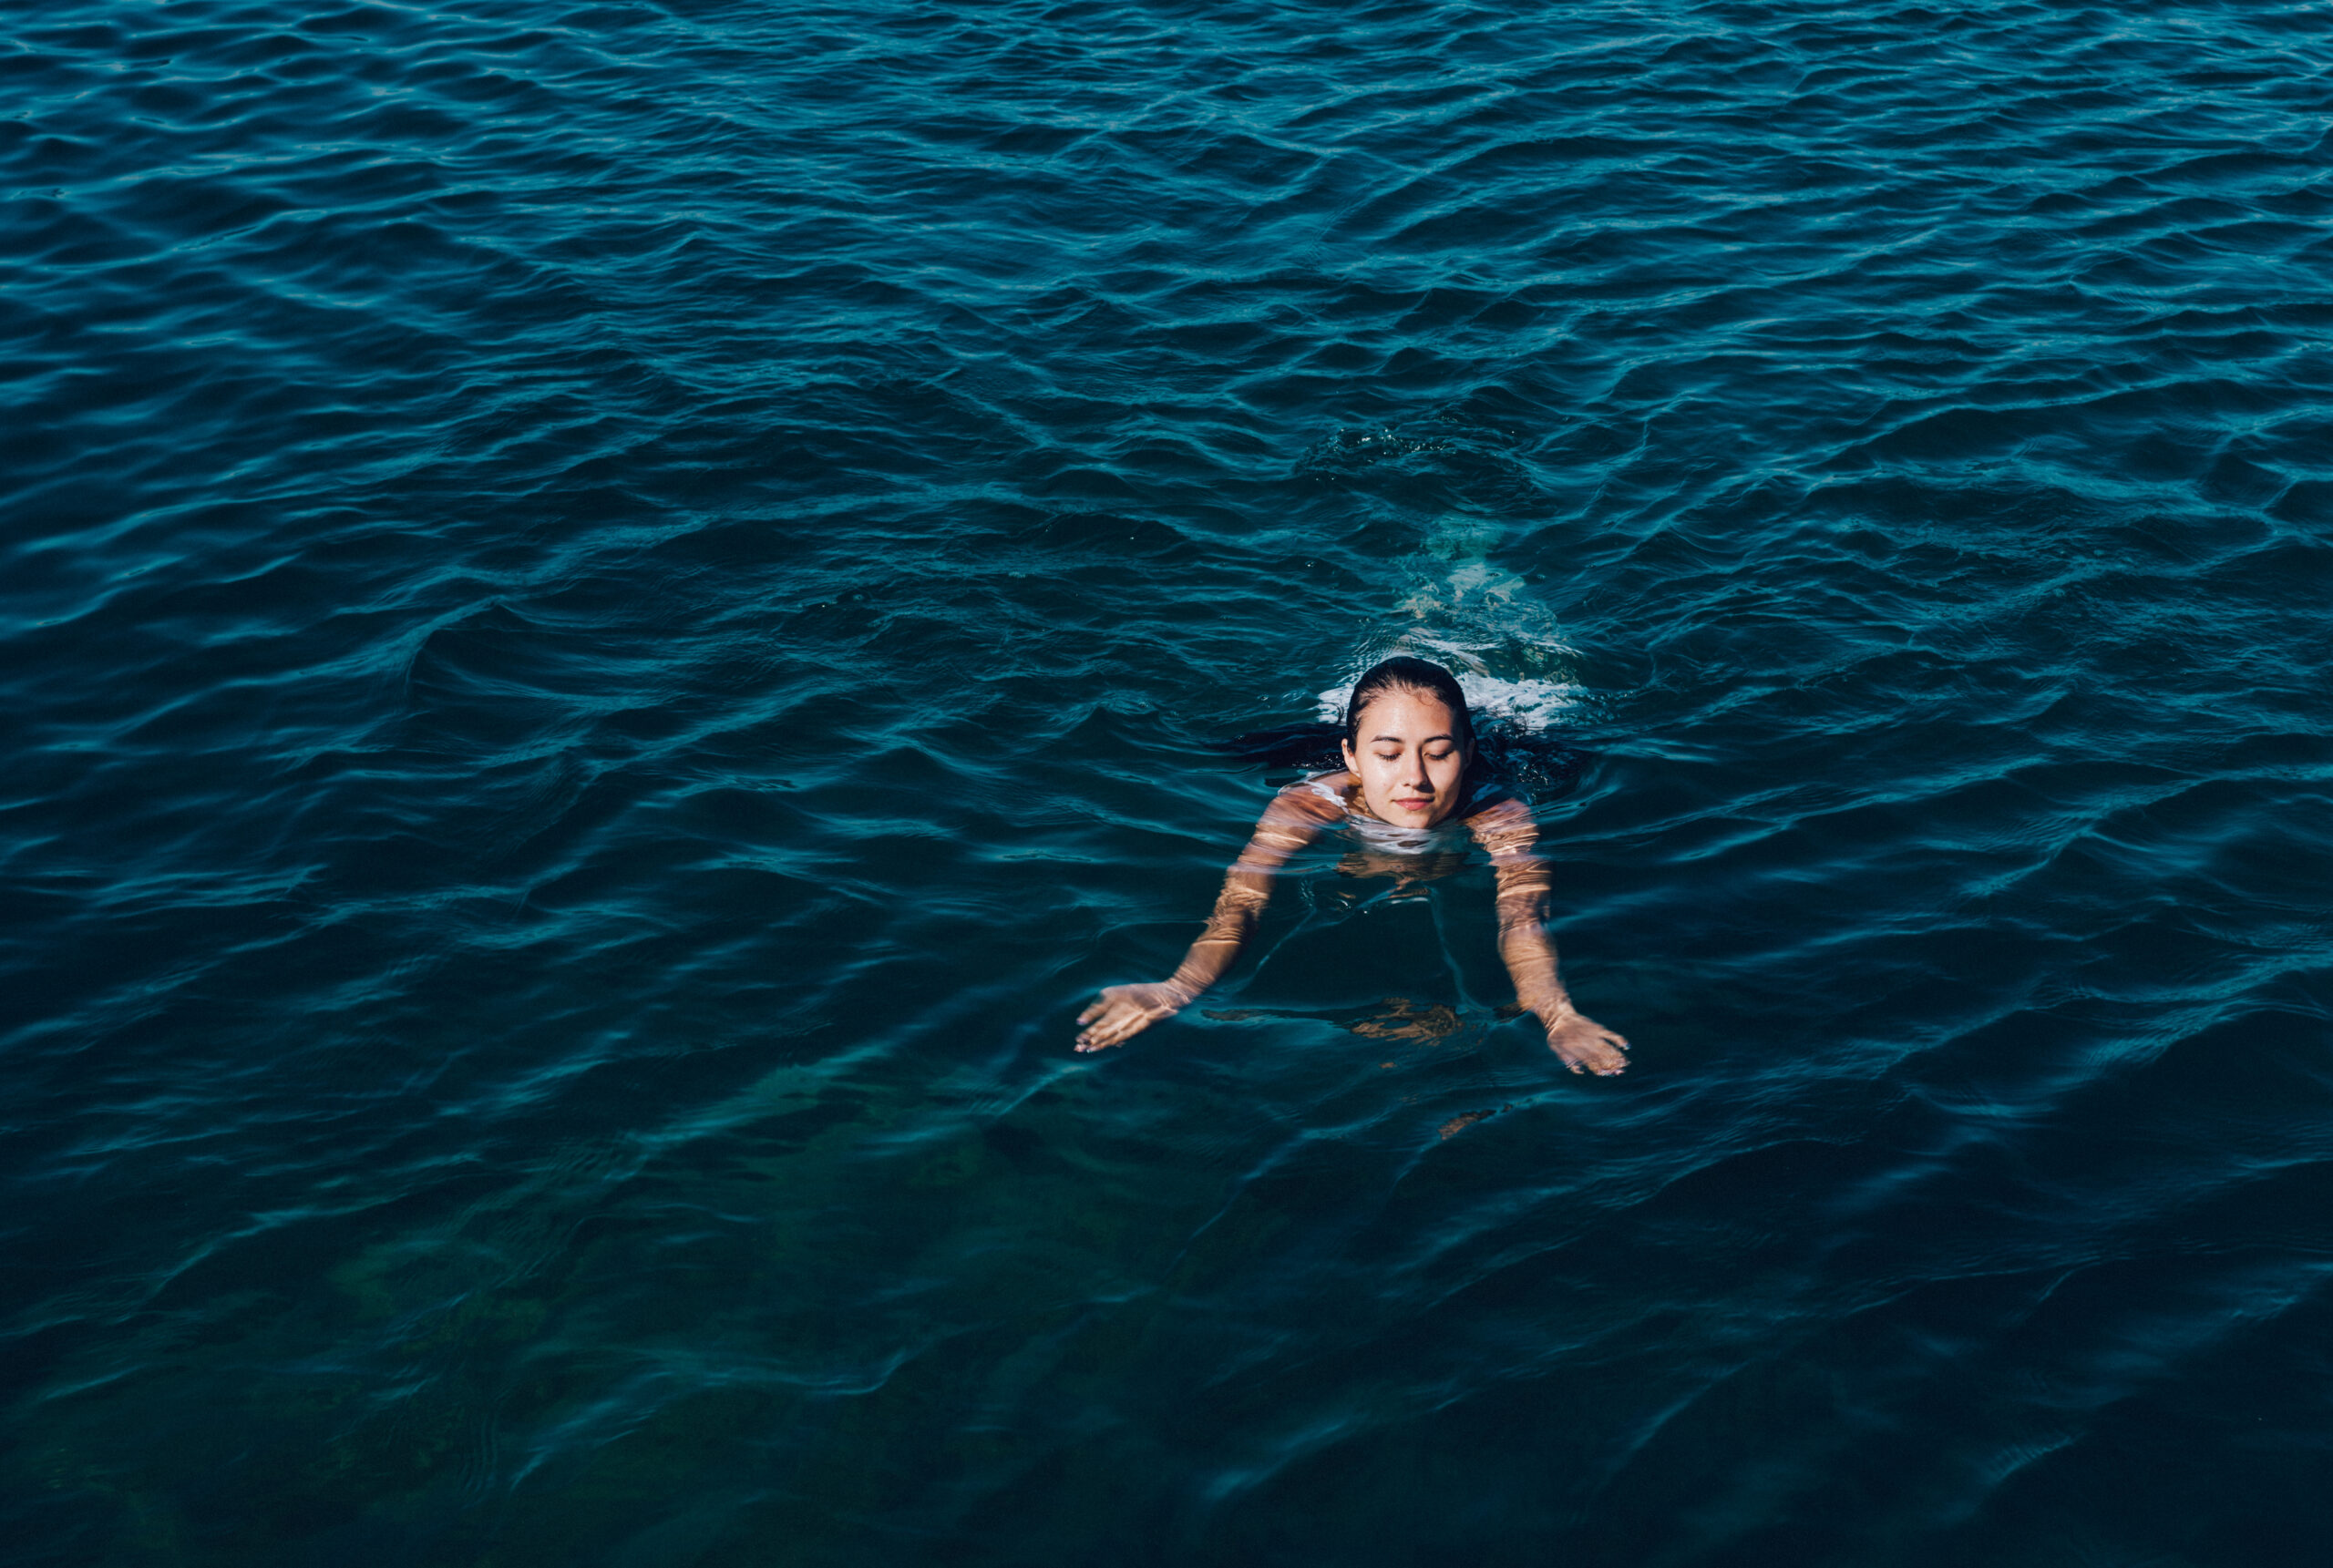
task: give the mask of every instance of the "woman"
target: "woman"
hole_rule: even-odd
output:
[[[1164,982],[1108,987],[1080,1016],[1079,1052],[1109,1049],[1187,1006],[1224,975],[1257,926],[1277,871],[1327,827],[1345,825],[1374,847],[1415,853],[1432,847],[1440,829],[1462,824],[1488,852],[1495,873],[1499,948],[1521,1003],[1542,1021],[1549,1048],[1573,1071],[1615,1075],[1626,1067],[1626,1040],[1577,1011],[1558,979],[1555,950],[1543,927],[1550,880],[1547,866],[1534,852],[1537,830],[1525,804],[1503,791],[1475,786],[1467,777],[1475,749],[1465,694],[1445,669],[1425,661],[1400,656],[1379,663],[1361,677],[1347,705],[1342,744],[1345,771],[1317,775],[1283,788],[1265,810],[1249,844],[1229,869],[1212,916],[1173,976]]]

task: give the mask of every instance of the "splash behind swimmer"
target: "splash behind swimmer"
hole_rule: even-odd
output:
[[[1504,791],[1475,788],[1468,777],[1475,739],[1465,695],[1447,670],[1407,656],[1385,660],[1362,675],[1347,703],[1342,747],[1345,769],[1290,784],[1267,806],[1248,845],[1228,870],[1213,914],[1175,973],[1166,981],[1108,987],[1079,1017],[1078,1051],[1113,1047],[1186,1007],[1223,977],[1257,926],[1276,875],[1294,855],[1329,827],[1350,825],[1373,837],[1399,829],[1398,838],[1423,838],[1447,825],[1464,825],[1488,853],[1495,874],[1499,948],[1522,1005],[1540,1020],[1550,1049],[1573,1071],[1615,1075],[1626,1067],[1626,1040],[1577,1011],[1558,979],[1555,949],[1544,928],[1550,886],[1549,868],[1536,854],[1536,827],[1524,804]]]

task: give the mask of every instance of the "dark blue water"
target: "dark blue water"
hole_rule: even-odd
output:
[[[17,6],[0,48],[0,1532],[11,1564],[2316,1564],[2333,1548],[2333,13],[2321,5],[1355,5],[152,4]],[[1170,968],[1277,776],[1218,749],[1227,735],[1300,720],[1392,649],[1458,667],[1518,753],[1558,872],[1557,937],[1579,1005],[1635,1043],[1627,1077],[1569,1078],[1506,1004],[1480,860],[1400,898],[1325,855],[1289,879],[1231,987],[1115,1053],[1073,1056],[1074,1015],[1097,988]]]

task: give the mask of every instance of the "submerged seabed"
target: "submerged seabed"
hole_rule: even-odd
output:
[[[17,13],[4,45],[0,719],[5,911],[0,1068],[0,1535],[19,1564],[2318,1564],[2333,1541],[2333,1064],[2328,1046],[2328,604],[2333,602],[2332,15],[2321,5],[1406,5],[59,4]],[[1074,1059],[1071,1016],[1095,988],[1171,965],[1269,784],[1219,741],[1299,720],[1393,647],[1438,650],[1570,762],[1537,782],[1561,879],[1559,937],[1581,1004],[1636,1043],[1625,1080],[1566,1079],[1504,1004],[1480,866],[1393,897],[1324,856],[1288,885],[1240,983],[1120,1053]]]

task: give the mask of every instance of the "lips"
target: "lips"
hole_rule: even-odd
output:
[[[1429,798],[1396,799],[1390,803],[1398,810],[1413,813],[1423,813],[1432,810],[1433,800]]]

